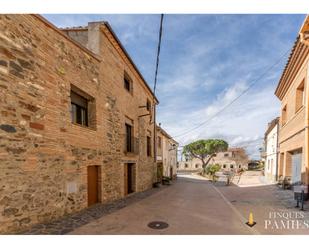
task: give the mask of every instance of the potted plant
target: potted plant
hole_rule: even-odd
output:
[[[165,176],[163,176],[162,179],[162,184],[165,185],[170,185],[171,183],[170,178]]]

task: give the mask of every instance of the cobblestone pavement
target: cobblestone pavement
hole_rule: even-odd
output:
[[[280,200],[280,202],[285,208],[290,209],[296,209],[295,206],[296,206],[296,202],[294,199],[294,194],[292,190],[284,190],[275,185],[273,185],[273,192],[275,197]],[[308,212],[308,219],[309,217],[309,201],[306,201],[304,204],[304,210]]]
[[[135,193],[123,199],[113,202],[109,204],[97,204],[73,214],[71,214],[61,217],[61,218],[51,222],[39,224],[33,226],[28,230],[20,232],[19,234],[34,235],[59,235],[66,234],[81,226],[121,209],[148,197],[162,190],[168,186],[162,186],[159,188],[154,188],[143,192]]]

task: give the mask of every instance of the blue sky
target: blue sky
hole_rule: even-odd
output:
[[[164,22],[160,63],[156,95],[160,102],[157,111],[157,121],[161,123],[163,128],[173,136],[183,133],[208,119],[235,98],[282,56],[286,51],[292,48],[305,15],[217,15],[213,14],[197,15],[165,15]],[[244,95],[222,113],[203,126],[183,136],[174,138],[182,145],[201,138],[222,138],[228,141],[231,146],[244,146],[252,158],[258,158],[259,154],[258,149],[262,144],[262,140],[268,122],[279,115],[280,103],[274,94],[275,89],[287,59],[288,53],[277,66]],[[84,26],[90,21],[104,20],[109,22],[138,67],[151,87],[153,86],[160,15],[60,15],[43,15],[57,27]]]

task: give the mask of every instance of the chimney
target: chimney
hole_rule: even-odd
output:
[[[100,55],[100,26],[105,23],[103,22],[89,22],[88,25],[88,41],[87,48],[94,53],[98,55]]]

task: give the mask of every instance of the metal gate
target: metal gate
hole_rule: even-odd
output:
[[[301,182],[301,173],[302,157],[302,153],[300,152],[294,152],[294,154],[292,156],[292,184],[296,184]]]

